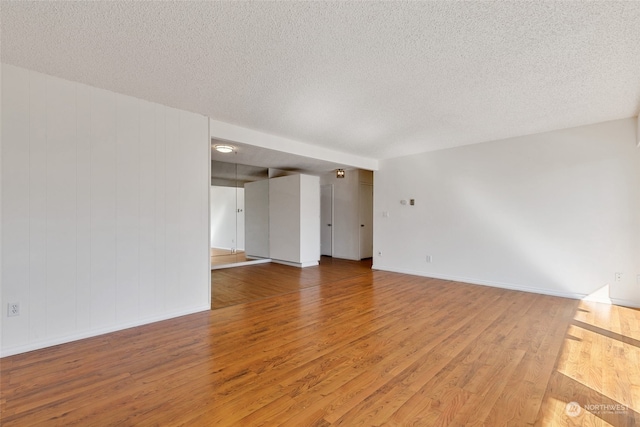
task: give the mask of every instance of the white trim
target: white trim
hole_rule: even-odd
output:
[[[308,262],[304,262],[299,264],[299,266],[303,268],[313,266],[317,266],[319,265],[319,261],[310,261]]]
[[[284,265],[288,265],[289,266],[302,268],[307,267],[320,265],[318,261],[312,261],[304,262],[300,263],[287,261],[272,259],[272,262]]]
[[[408,269],[398,269],[373,264],[372,270],[386,271],[445,280],[498,288],[525,292],[587,301],[621,306],[635,308],[640,308],[640,303],[627,300],[614,298],[606,299],[595,299],[586,294],[570,292],[565,292],[542,288],[524,286],[507,283],[482,280],[463,277],[450,276],[427,273]]]
[[[207,213],[207,257],[209,264],[209,271],[213,269],[211,258],[211,211],[211,192],[212,166],[211,143],[211,124],[209,119],[207,122],[207,155],[209,159],[208,161],[207,192],[207,207],[206,205]],[[212,276],[209,272],[208,276],[208,297],[209,305],[211,308],[212,302]]]
[[[141,320],[110,326],[108,327],[65,336],[57,338],[30,343],[25,345],[0,350],[0,359],[5,357],[58,345],[119,331],[140,326],[200,312],[208,311],[211,309],[210,305],[193,308],[152,317]]]
[[[245,254],[245,257],[247,260],[260,261],[260,260],[264,262],[270,262],[272,261],[271,258],[267,258],[258,256],[248,255]]]
[[[373,264],[372,269],[413,275],[438,279],[460,282],[477,285],[488,286],[492,287],[532,293],[554,296],[573,299],[584,299],[588,294],[583,294],[571,292],[565,292],[542,288],[536,288],[506,283],[482,280],[470,278],[442,275],[435,274],[406,269],[401,269],[391,268]]]
[[[611,298],[611,303],[615,305],[627,307],[632,308],[640,308],[640,303],[628,300],[615,298]]]
[[[214,265],[211,266],[211,270],[215,270],[228,268],[245,266],[250,265],[267,263],[271,262],[271,259],[265,258],[252,258],[247,256],[245,257],[250,260],[247,261],[230,263],[226,264]]]
[[[331,216],[330,220],[331,226],[330,224],[331,245],[330,249],[331,255],[326,255],[322,254],[322,229],[323,225],[321,220],[321,250],[320,249],[321,256],[328,256],[333,257],[334,253],[334,217],[335,219],[334,210],[334,184],[320,184],[320,193],[321,201],[320,205],[321,213],[321,218],[322,220],[322,188],[327,186],[330,188]]]

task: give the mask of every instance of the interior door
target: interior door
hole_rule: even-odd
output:
[[[373,255],[373,186],[369,184],[362,184],[361,182],[359,189],[359,207],[360,229],[360,259],[371,258]]]
[[[321,255],[332,256],[333,230],[333,185],[321,185]]]

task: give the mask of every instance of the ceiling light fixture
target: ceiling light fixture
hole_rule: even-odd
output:
[[[345,176],[345,170],[343,169],[337,169],[336,172],[336,177],[339,178],[344,178]]]
[[[230,153],[234,151],[235,151],[235,147],[234,147],[230,145],[221,144],[217,144],[215,145],[214,146],[215,150],[222,153]]]

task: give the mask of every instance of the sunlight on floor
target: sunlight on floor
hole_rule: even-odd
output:
[[[584,301],[580,305],[574,317],[575,320],[634,340],[640,340],[640,310],[621,306],[602,304]]]
[[[565,335],[563,345],[542,404],[540,416],[541,425],[550,426],[574,426],[583,425],[606,426],[633,425],[640,414],[640,333],[640,310],[582,300]],[[570,409],[572,401],[574,412]]]
[[[640,401],[634,401],[632,394],[633,380],[633,371],[638,369],[640,358],[640,348],[633,346],[585,329],[572,325],[568,331],[563,350],[557,367],[557,371],[593,390],[605,397],[640,412]]]

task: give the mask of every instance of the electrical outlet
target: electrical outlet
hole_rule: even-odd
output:
[[[431,263],[432,261],[432,257],[431,255],[427,255],[426,257],[426,261],[427,263]]]
[[[618,282],[622,280],[623,273],[619,272],[616,272],[614,275],[614,279],[617,283]]]
[[[7,314],[8,317],[18,316],[20,314],[20,310],[19,303],[8,303]]]

